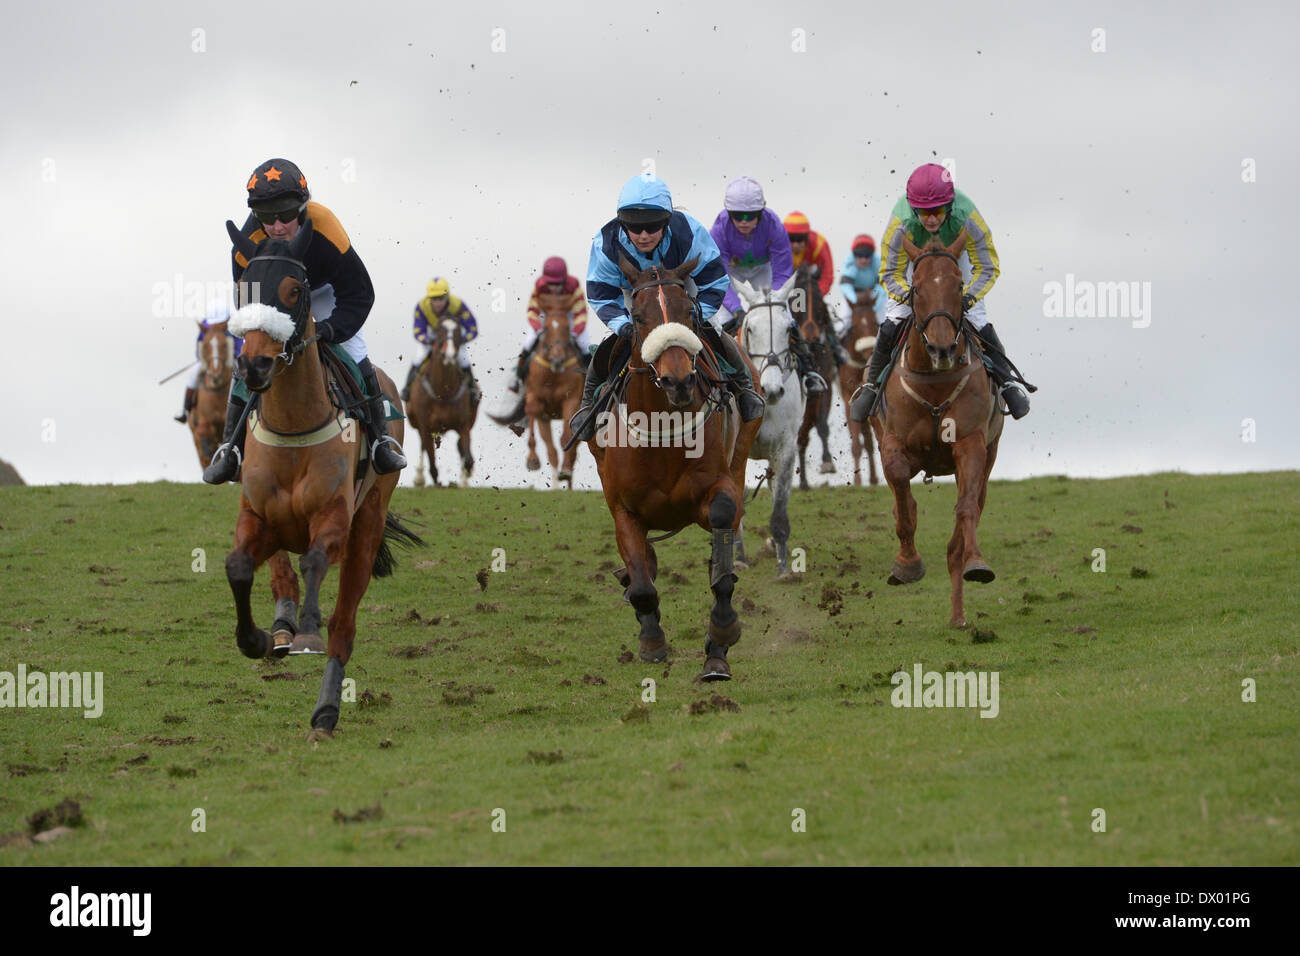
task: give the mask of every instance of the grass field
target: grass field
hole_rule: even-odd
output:
[[[807,571],[798,583],[776,584],[771,558],[742,574],[736,592],[746,632],[730,656],[735,681],[698,685],[708,601],[706,533],[687,532],[659,545],[664,626],[675,649],[668,666],[619,661],[636,643],[636,623],[608,569],[620,563],[599,493],[400,488],[393,505],[428,541],[364,597],[350,676],[357,684],[332,741],[306,742],[323,659],[252,662],[238,654],[223,561],[231,542],[238,489],[173,484],[0,488],[0,671],[103,671],[105,701],[97,720],[70,709],[0,709],[0,864],[1196,864],[1300,863],[1300,624],[1300,473],[1230,476],[993,482],[980,532],[995,583],[967,586],[966,613],[985,641],[949,629],[944,547],[952,526],[953,486],[915,486],[927,579],[904,589],[884,585],[896,545],[888,490],[835,488],[792,496],[792,544],[806,549]],[[924,669],[999,672],[1000,712],[891,707],[891,672]],[[82,825],[47,843],[32,844],[30,817],[67,799],[80,805]],[[262,569],[255,592],[261,625],[270,624],[269,575]],[[751,552],[771,504],[765,491],[750,510]],[[507,570],[475,578],[502,548]],[[655,678],[655,702],[642,703],[644,677]],[[331,607],[338,577],[331,570],[324,592]],[[1243,702],[1244,679],[1254,680],[1256,702]],[[1105,810],[1105,832],[1094,831],[1094,809]]]

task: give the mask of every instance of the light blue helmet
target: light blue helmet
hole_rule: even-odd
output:
[[[669,189],[663,181],[651,175],[643,173],[633,177],[625,183],[620,192],[618,202],[618,211],[621,215],[626,210],[653,210],[657,212],[656,218],[662,218],[672,214],[672,201]]]

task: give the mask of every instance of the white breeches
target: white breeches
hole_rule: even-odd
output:
[[[532,329],[531,325],[526,325],[523,333],[521,349],[530,352],[536,344],[540,334],[539,330]],[[586,354],[590,352],[590,344],[588,336],[588,324],[580,332],[573,336],[579,348],[581,354]]]
[[[317,322],[325,321],[331,317],[336,303],[332,285],[327,283],[311,291],[311,309],[313,317]],[[360,330],[344,342],[336,342],[355,362],[359,363],[368,356],[366,345]]]
[[[966,320],[977,332],[983,329],[988,322],[985,300],[981,299],[966,313]],[[899,321],[906,318],[912,314],[912,308],[907,304],[898,302],[890,298],[888,307],[882,321],[887,323]]]

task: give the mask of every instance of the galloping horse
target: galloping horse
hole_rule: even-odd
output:
[[[836,469],[828,447],[829,417],[832,401],[830,386],[835,374],[834,360],[823,339],[823,330],[831,329],[829,312],[817,282],[819,270],[817,266],[802,265],[794,274],[796,293],[790,296],[790,309],[802,338],[808,343],[813,360],[814,369],[826,383],[826,390],[809,395],[798,437],[799,479],[801,491],[810,488],[807,478],[806,451],[811,431],[815,426],[823,448],[819,473],[834,474]]]
[[[433,485],[438,486],[436,454],[444,432],[455,431],[458,436],[458,450],[461,460],[460,486],[466,488],[473,469],[474,461],[470,447],[470,432],[476,420],[478,408],[469,387],[469,378],[458,364],[457,353],[464,340],[462,327],[456,319],[447,316],[431,328],[432,339],[430,354],[422,364],[417,387],[412,389],[407,415],[420,436],[423,450],[428,459],[430,476]],[[422,487],[424,483],[422,462],[417,458],[415,484]]]
[[[220,443],[223,432],[231,376],[235,363],[233,338],[227,334],[228,320],[204,327],[198,350],[202,366],[195,404],[189,415],[188,422],[201,466],[206,468]]]
[[[850,356],[850,360],[838,368],[838,377],[851,443],[851,451],[854,468],[854,486],[861,486],[861,456],[865,450],[869,472],[869,481],[872,486],[880,484],[875,464],[872,432],[863,424],[853,421],[849,410],[850,398],[862,381],[862,371],[868,367],[879,328],[872,299],[867,299],[867,292],[861,292],[852,308],[848,329],[840,341]]]
[[[626,567],[615,572],[641,625],[639,657],[648,663],[666,660],[669,649],[660,625],[659,596],[653,583],[658,571],[655,551],[646,534],[650,528],[675,533],[694,523],[712,533],[709,583],[714,596],[705,645],[706,660],[700,679],[707,681],[730,679],[726,650],[740,638],[741,624],[731,602],[736,579],[733,562],[734,537],[743,513],[743,492],[749,448],[762,423],[760,418],[743,424],[716,368],[710,368],[701,341],[692,329],[694,308],[684,285],[698,262],[698,257],[670,270],[656,266],[643,271],[623,260],[619,267],[632,285],[633,344],[629,363],[612,387],[623,390],[614,415],[606,413],[589,443],[616,528],[617,545]]]
[[[376,476],[372,467],[359,477],[367,442],[357,440],[358,424],[346,418],[330,401],[310,309],[310,290],[302,260],[314,230],[309,218],[290,241],[266,239],[257,245],[226,222],[235,247],[249,262],[241,280],[241,290],[254,290],[260,301],[244,302],[231,321],[232,330],[245,339],[238,363],[248,389],[256,394],[250,405],[235,545],[225,563],[237,610],[236,641],[242,653],[250,658],[281,657],[303,642],[319,641],[321,583],[331,565],[340,564],[338,598],[328,626],[328,655],[320,695],[311,718],[312,728],[329,735],[338,721],[344,670],[354,647],[357,608],[372,576],[388,576],[394,566],[389,544],[395,539],[419,543],[387,510],[399,474]],[[274,555],[272,589],[277,602],[274,637],[259,629],[252,620],[250,597],[256,568]],[[298,580],[281,549],[299,554],[307,596],[297,616]],[[387,396],[398,394],[387,374],[375,369]],[[400,442],[404,434],[401,420],[391,422],[388,432]],[[388,400],[401,411],[398,398]]]
[[[783,580],[793,578],[787,564],[789,535],[788,502],[792,484],[799,429],[804,418],[805,398],[789,345],[788,331],[791,320],[786,306],[794,280],[793,276],[780,290],[757,292],[741,279],[732,282],[746,310],[740,337],[740,347],[759,369],[757,379],[766,401],[766,408],[760,429],[749,451],[750,459],[768,460],[773,504],[769,525],[777,560],[777,577]],[[748,566],[744,551],[742,523],[736,542],[736,564],[741,567]]]
[[[563,421],[561,443],[567,445],[570,438],[569,421],[580,403],[585,376],[580,367],[578,347],[571,334],[569,316],[563,305],[567,297],[541,292],[539,299],[542,327],[537,346],[530,364],[526,384],[525,414],[528,421],[528,455],[526,466],[528,470],[538,470],[541,466],[536,450],[536,431],[540,431],[546,449],[555,487],[565,481],[571,490],[577,450],[576,444],[564,452],[562,466],[553,440],[551,422],[556,419]]]
[[[911,287],[913,317],[904,349],[885,386],[883,411],[870,419],[880,447],[883,470],[895,496],[896,531],[901,545],[887,583],[894,585],[918,581],[926,570],[915,547],[916,503],[909,489],[909,480],[924,468],[928,476],[957,474],[956,525],[946,553],[952,586],[950,626],[964,628],[963,580],[989,583],[995,576],[978,549],[976,534],[1003,426],[1003,414],[962,307],[962,274],[957,258],[968,239],[964,228],[947,248],[933,238],[923,251],[905,237],[904,247],[913,264]]]

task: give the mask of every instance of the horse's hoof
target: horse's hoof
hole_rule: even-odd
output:
[[[272,633],[272,643],[269,656],[275,659],[282,659],[289,653],[295,637],[294,633],[287,629],[281,628]]]
[[[710,682],[730,680],[732,676],[728,662],[723,658],[708,658],[698,679],[703,682]]]
[[[906,564],[896,561],[888,579],[888,585],[899,585],[913,583],[923,578],[925,574],[925,569],[922,562],[918,560],[915,564]]]
[[[980,583],[989,583],[995,579],[995,574],[992,568],[981,560],[974,559],[966,564],[963,574],[963,580]]]
[[[287,654],[294,655],[326,654],[326,646],[319,634],[299,634],[294,637]]]
[[[836,468],[833,461],[822,461],[820,468],[820,474],[836,474]]]
[[[307,742],[317,742],[323,740],[333,740],[333,734],[331,730],[320,728],[314,728],[309,733],[307,737]]]
[[[527,459],[526,466],[527,470],[532,471],[536,471],[541,469],[541,464],[539,459],[533,458]]]
[[[955,629],[964,630],[968,628],[968,623],[964,616],[959,617],[955,617],[949,621],[949,627]]]
[[[669,649],[665,638],[661,637],[652,639],[640,638],[639,659],[647,663],[662,663],[668,659]]]
[[[566,471],[560,471],[558,474],[558,481],[563,482],[572,482],[573,477],[572,472]]]
[[[251,636],[246,637],[236,634],[238,649],[248,658],[259,659],[266,657],[271,649],[271,637],[266,632],[255,628]]]
[[[767,537],[764,542],[763,546],[760,550],[760,554],[765,555],[776,555],[776,544],[773,538]]]
[[[331,735],[337,724],[339,713],[338,707],[333,705],[326,705],[318,708],[313,714],[311,723],[314,731],[324,731],[327,736]]]
[[[739,571],[750,570],[750,564],[742,557],[736,557],[733,561],[733,566],[734,570]]]
[[[780,583],[794,583],[800,579],[800,575],[787,569],[778,572],[776,576],[776,581]]]

